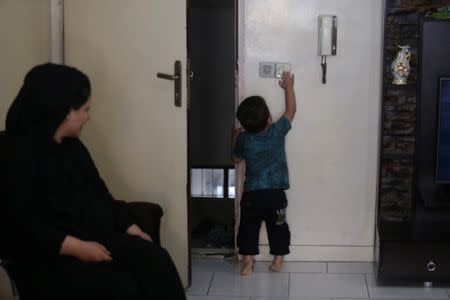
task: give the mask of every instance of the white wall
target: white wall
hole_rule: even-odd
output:
[[[26,73],[30,68],[37,64],[43,63],[49,60],[50,51],[49,47],[50,29],[50,0],[30,0],[26,1],[8,0],[2,0],[0,3],[0,113],[0,130],[4,130],[4,124],[7,111],[10,105],[17,94]]]
[[[241,59],[240,100],[252,94],[259,94],[266,98],[273,117],[277,119],[285,109],[283,93],[275,79],[259,78],[257,65],[262,61],[290,62],[296,77],[295,87],[298,101],[298,111],[291,130],[287,137],[286,147],[291,187],[288,193],[288,220],[291,231],[291,253],[286,260],[318,260],[373,261],[374,229],[377,181],[379,115],[381,96],[382,0],[244,0],[242,4],[244,21],[241,25]],[[328,58],[327,85],[321,83],[320,57],[317,53],[318,14],[333,14],[338,16],[338,41],[337,56]],[[258,259],[269,259],[266,234],[263,230],[261,235],[262,253]]]

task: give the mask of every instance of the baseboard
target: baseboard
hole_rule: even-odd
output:
[[[290,251],[291,253],[285,256],[285,261],[346,261],[350,262],[353,261],[370,262],[374,261],[374,246],[291,246]],[[269,247],[266,245],[260,245],[260,254],[254,258],[259,261],[271,261],[273,257],[269,253]]]

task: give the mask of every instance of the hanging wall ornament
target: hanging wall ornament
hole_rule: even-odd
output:
[[[398,46],[401,50],[397,54],[395,59],[391,65],[391,69],[393,77],[393,84],[398,85],[403,85],[407,84],[407,79],[410,72],[410,65],[409,61],[411,57],[410,47],[407,45],[403,46]]]

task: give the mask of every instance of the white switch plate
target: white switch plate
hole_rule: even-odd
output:
[[[271,78],[281,78],[283,72],[286,71],[290,72],[291,71],[291,67],[290,63],[267,62],[266,62],[260,62],[259,67],[259,73],[260,77]]]
[[[291,72],[291,67],[290,63],[276,63],[276,72],[275,77],[277,78],[281,78],[283,72]]]

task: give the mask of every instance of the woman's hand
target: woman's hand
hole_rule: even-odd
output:
[[[75,256],[76,257],[81,261],[90,262],[108,261],[112,260],[111,253],[101,244],[97,242],[93,241],[81,241],[81,245],[78,249]]]
[[[61,247],[60,254],[65,255],[72,256],[77,258],[81,261],[88,262],[93,262],[108,261],[112,260],[111,254],[108,249],[101,244],[97,242],[93,241],[84,241],[76,238],[72,236],[68,235],[64,240]]]
[[[144,232],[135,224],[133,224],[127,229],[126,233],[130,235],[133,235],[141,237],[143,239],[151,242],[152,240],[152,239],[149,235]]]

